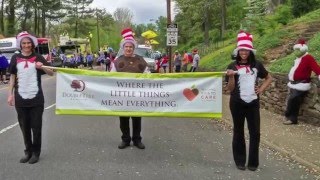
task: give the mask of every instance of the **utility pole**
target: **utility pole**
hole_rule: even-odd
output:
[[[96,7],[96,13],[97,27],[97,36],[98,50],[99,53],[100,49],[100,36],[99,33],[100,35],[99,30],[99,21],[98,14],[98,10]]]
[[[171,0],[167,0],[167,24],[171,24]],[[167,51],[169,59],[169,71],[171,74],[172,70],[172,48],[171,46],[167,46]]]

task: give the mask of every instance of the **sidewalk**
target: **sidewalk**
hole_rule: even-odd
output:
[[[320,173],[320,127],[318,127],[301,122],[297,125],[282,125],[283,120],[282,116],[263,109],[261,109],[261,143],[269,147],[278,151],[283,155],[287,156],[297,162],[316,172],[316,173]],[[229,125],[232,125],[232,120],[229,108],[229,95],[223,95],[223,116],[222,120]],[[247,127],[244,128],[247,130]]]

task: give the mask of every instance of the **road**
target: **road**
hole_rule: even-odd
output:
[[[0,99],[1,103],[0,114],[0,180],[7,180],[103,180],[107,179],[114,180],[120,179],[141,180],[170,180],[241,179],[249,180],[262,179],[318,179],[315,175],[310,174],[293,162],[280,160],[278,153],[266,147],[260,147],[260,168],[255,172],[237,170],[233,162],[231,144],[232,134],[230,128],[225,127],[222,123],[214,120],[206,119],[154,118],[143,118],[142,134],[146,149],[142,150],[132,146],[126,149],[120,150],[116,147],[120,142],[120,133],[118,117],[96,116],[69,116],[55,115],[55,77],[43,76],[43,87],[45,95],[45,112],[44,112],[42,153],[39,162],[33,165],[27,164],[22,164],[17,161],[22,157],[24,147],[21,133],[17,121],[15,109],[6,105],[7,89],[4,85],[0,86]]]

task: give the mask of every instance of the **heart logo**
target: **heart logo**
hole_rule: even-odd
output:
[[[190,101],[192,101],[199,93],[199,91],[195,86],[194,84],[191,88],[185,88],[183,91],[183,95]]]

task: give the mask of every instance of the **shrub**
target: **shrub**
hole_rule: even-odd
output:
[[[294,18],[292,13],[292,9],[291,6],[285,5],[281,5],[279,6],[278,6],[276,10],[274,16],[273,14],[273,19],[277,22],[281,24],[285,25],[291,20]]]

